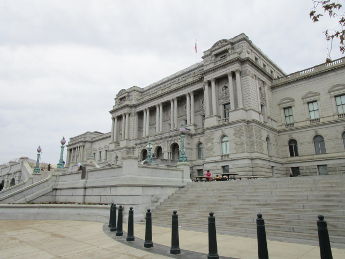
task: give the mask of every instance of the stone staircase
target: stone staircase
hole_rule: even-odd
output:
[[[345,247],[345,176],[315,176],[311,177],[275,178],[248,180],[237,180],[222,182],[193,182],[175,193],[153,210],[153,225],[170,226],[172,211],[177,209],[179,217],[179,225],[183,228],[201,231],[207,231],[207,218],[210,211],[214,211],[216,219],[217,233],[231,234],[245,236],[256,236],[256,214],[260,212],[265,220],[268,239],[317,244],[318,240],[316,221],[319,214],[324,215],[327,222],[332,246]]]

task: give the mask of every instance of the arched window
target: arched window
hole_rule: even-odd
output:
[[[294,157],[299,156],[298,154],[298,150],[297,141],[294,139],[290,139],[288,143],[289,147],[289,149],[290,157]]]
[[[229,140],[228,136],[223,136],[221,140],[221,147],[222,155],[226,155],[230,153],[229,144]]]
[[[324,139],[322,136],[318,135],[316,136],[315,136],[313,140],[315,149],[315,153],[318,154],[322,154],[326,153],[326,151]]]
[[[270,156],[271,154],[271,144],[270,139],[267,135],[266,141],[267,149],[267,155]]]
[[[344,147],[345,149],[345,130],[342,135],[342,138]]]
[[[200,141],[197,146],[197,159],[202,159],[204,158],[203,151],[203,145]]]

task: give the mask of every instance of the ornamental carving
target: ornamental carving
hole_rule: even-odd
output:
[[[218,41],[211,47],[213,48],[217,48],[221,46],[223,46],[227,44],[228,44],[229,41],[225,39],[223,39]]]

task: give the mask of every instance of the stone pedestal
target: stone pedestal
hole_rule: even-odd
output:
[[[183,170],[183,177],[182,182],[187,183],[187,182],[191,182],[191,176],[190,163],[188,162],[178,162],[177,164],[177,168]]]
[[[129,140],[121,140],[120,143],[120,147],[125,147],[129,146],[130,142]]]
[[[212,116],[205,118],[204,126],[205,128],[214,126],[218,125],[219,117],[220,116]]]

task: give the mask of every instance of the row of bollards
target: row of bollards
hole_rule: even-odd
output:
[[[333,259],[327,226],[327,224],[322,215],[319,214],[317,224],[321,259]],[[258,255],[258,259],[269,259],[265,226],[264,218],[262,218],[262,214],[257,214],[256,224],[257,228]],[[219,259],[217,244],[216,230],[215,217],[213,212],[210,212],[208,219],[208,240],[209,248],[208,259]],[[123,232],[122,228],[123,222],[123,206],[119,206],[118,211],[118,219],[116,224],[116,204],[111,204],[110,211],[109,227],[110,231],[116,231],[116,236],[123,236]],[[172,216],[172,221],[171,244],[170,254],[180,254],[181,252],[179,245],[178,215],[176,210],[174,210]],[[145,222],[146,220],[145,231],[145,236],[144,247],[149,248],[153,247],[152,234],[152,214],[149,208],[146,213]],[[135,241],[134,232],[134,211],[132,207],[130,207],[128,215],[128,229],[126,241]]]

